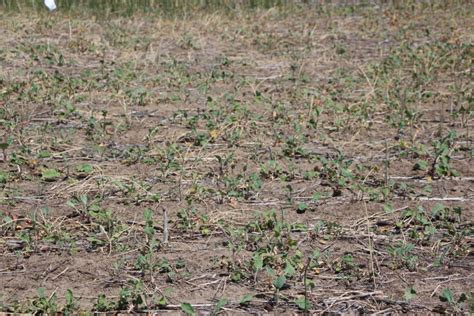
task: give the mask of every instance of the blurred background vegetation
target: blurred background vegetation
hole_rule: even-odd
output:
[[[114,15],[129,16],[137,12],[157,14],[168,16],[184,15],[196,12],[231,11],[236,9],[241,10],[249,10],[262,8],[267,9],[273,7],[297,8],[303,6],[312,6],[320,9],[330,7],[342,7],[349,10],[360,9],[368,6],[381,5],[386,5],[405,8],[421,4],[425,6],[442,6],[448,3],[456,5],[462,5],[470,2],[472,0],[56,0],[59,12],[70,14],[83,14],[101,16]],[[0,0],[0,10],[4,12],[27,12],[31,10],[38,12],[47,12],[42,0]],[[345,12],[349,14],[354,12]]]
[[[224,9],[241,9],[268,8],[276,6],[290,6],[313,2],[313,3],[325,1],[303,0],[56,0],[59,11],[71,13],[93,12],[97,14],[107,14],[130,15],[139,12],[169,14],[173,15],[187,13],[196,10],[203,10],[210,11]],[[43,4],[43,0],[0,0],[0,9],[12,12],[31,10],[41,11],[46,9]]]

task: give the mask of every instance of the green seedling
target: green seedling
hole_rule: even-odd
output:
[[[48,169],[43,169],[41,173],[41,178],[43,181],[50,182],[58,180],[61,176],[61,174],[58,170],[50,168],[49,169],[47,168]]]

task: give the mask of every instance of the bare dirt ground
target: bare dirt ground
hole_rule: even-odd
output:
[[[473,5],[469,2],[440,2],[431,5],[416,3],[405,6],[320,7],[206,14],[174,19],[146,16],[105,19],[60,14],[0,14],[0,125],[0,312],[43,312],[180,310],[184,312],[320,313],[473,312],[473,213],[472,116]]]

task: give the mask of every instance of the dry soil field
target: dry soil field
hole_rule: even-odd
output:
[[[397,1],[391,4],[359,6],[296,6],[265,9],[198,12],[174,18],[139,13],[129,17],[23,11],[19,14],[0,10],[0,311],[41,313],[170,311],[186,313],[309,313],[474,312],[473,226],[474,184],[472,135],[473,113],[474,4],[470,1]]]

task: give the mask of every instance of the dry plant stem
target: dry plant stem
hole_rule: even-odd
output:
[[[166,208],[162,207],[163,213],[163,244],[166,246],[168,246],[169,237],[168,222],[168,214]]]
[[[310,256],[307,263],[305,266],[304,271],[304,279],[303,277],[304,285],[304,297],[305,301],[304,310],[304,314],[307,315],[309,314],[308,307],[307,305],[309,304],[308,286],[307,281],[307,274],[309,266],[311,265],[312,259]]]
[[[57,275],[51,278],[53,280],[57,279],[58,278],[69,270],[69,267],[67,267]]]
[[[386,154],[385,158],[384,171],[385,169],[384,177],[385,187],[388,187],[389,171],[390,160],[389,159],[389,152],[388,143],[386,139],[385,142],[385,154]]]
[[[373,251],[374,247],[373,240],[371,236],[370,227],[369,216],[366,203],[364,200],[364,208],[366,216],[367,231],[368,239],[368,245],[370,257],[370,268],[373,282],[373,286],[375,290],[377,286],[376,281],[375,269],[374,260],[374,256]]]

